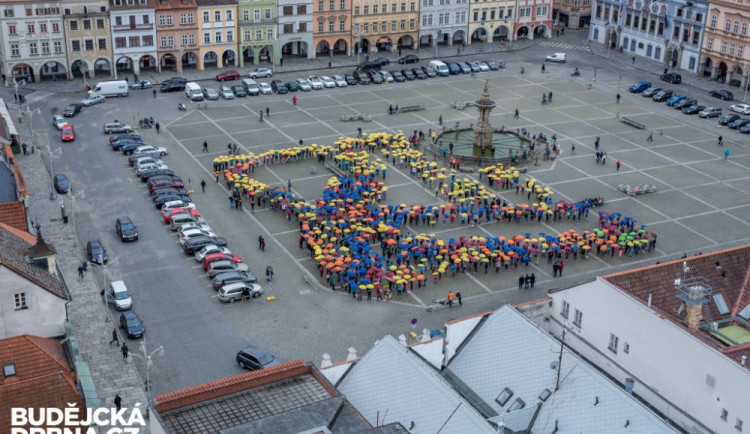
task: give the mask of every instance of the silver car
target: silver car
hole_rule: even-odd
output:
[[[312,75],[308,77],[308,80],[313,89],[317,90],[325,88],[324,87],[324,85],[322,81],[318,76]]]
[[[231,89],[228,87],[222,87],[219,89],[219,93],[222,97],[223,98],[228,100],[236,98],[235,97],[235,96]]]
[[[97,94],[92,94],[85,99],[79,102],[84,106],[90,106],[101,103],[106,99],[103,95],[96,93]]]
[[[258,283],[237,282],[224,285],[218,290],[218,299],[223,302],[233,303],[234,301],[242,299],[243,294],[251,299],[262,295],[263,291],[262,287]]]
[[[114,122],[112,123],[108,123],[104,125],[103,129],[105,134],[120,133],[127,133],[133,131],[133,128],[129,125],[118,122]]]
[[[333,75],[332,78],[334,81],[337,87],[347,87],[348,85],[344,77],[340,75]]]
[[[273,91],[271,87],[268,83],[260,82],[262,83],[258,83],[258,86],[261,94],[268,95],[273,94]]]
[[[63,126],[68,123],[63,116],[59,115],[54,115],[53,118],[53,124],[57,130],[62,130]]]
[[[232,254],[231,250],[225,247],[220,247],[212,244],[204,247],[194,255],[197,262],[201,263],[206,255],[217,253]]]
[[[209,88],[203,88],[202,91],[203,95],[206,100],[218,100],[219,98],[219,94],[215,89]]]
[[[307,80],[303,79],[297,79],[295,80],[298,85],[299,89],[302,91],[310,91],[312,88],[310,84]]]
[[[323,83],[324,87],[328,88],[332,88],[336,87],[336,83],[335,82],[332,78],[327,76],[324,76],[320,78]]]
[[[257,78],[271,77],[273,75],[272,71],[266,68],[256,68],[256,69],[248,73],[249,77],[254,79]]]
[[[219,260],[211,263],[208,268],[207,272],[208,276],[212,277],[218,274],[229,271],[249,271],[249,266],[245,263],[236,263],[226,260]]]

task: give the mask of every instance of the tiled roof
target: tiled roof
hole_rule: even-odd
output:
[[[121,10],[142,9],[155,8],[159,0],[147,0],[144,5],[140,4],[140,0],[134,1],[130,4],[126,1],[122,1],[118,7],[113,0],[109,0],[109,6],[111,10]]]
[[[34,235],[24,230],[20,230],[7,224],[4,222],[0,222],[0,228],[4,229],[10,232],[29,244],[32,245],[36,243],[37,237]]]
[[[193,9],[197,8],[196,0],[185,0],[188,2],[183,4],[183,0],[154,0],[154,3],[157,10],[182,9]]]
[[[261,370],[250,372],[160,395],[155,397],[156,407],[167,432],[184,434],[197,433],[214,433],[303,408],[340,395],[314,368],[306,364],[300,359]]]
[[[74,403],[81,407],[82,400],[76,388],[76,377],[75,372],[66,359],[61,343],[57,340],[25,335],[0,340],[0,365],[14,364],[16,376],[0,378],[0,408],[7,409],[12,407],[39,408],[45,407],[66,408],[68,403]],[[0,416],[0,426],[10,427],[10,411],[1,411]]]
[[[9,202],[7,203],[0,203],[0,223],[4,223],[11,227],[18,229],[25,232],[28,228],[27,218],[24,204],[20,202]]]
[[[629,421],[628,433],[666,433],[675,431],[657,416],[577,356],[564,350],[560,364],[559,387],[556,391],[561,344],[509,305],[505,305],[488,317],[460,348],[443,373],[472,403],[494,421],[502,421],[514,431],[526,430],[533,419],[531,431],[537,433],[551,433],[559,423],[560,432],[605,433],[626,431],[621,428]],[[518,398],[524,403],[523,409],[510,410]],[[498,397],[507,389],[509,396],[505,402],[497,402]],[[534,409],[541,401],[543,405],[534,418]],[[539,397],[546,389],[549,394],[543,402]]]
[[[218,6],[237,5],[239,1],[235,0],[196,0],[197,6],[199,7],[214,6]]]
[[[675,323],[684,326],[683,320],[678,311],[683,303],[677,296],[679,292],[675,286],[675,279],[684,279],[688,277],[702,277],[713,290],[713,294],[720,293],[730,310],[730,314],[722,316],[711,298],[706,305],[710,310],[710,314],[713,321],[724,319],[733,316],[750,303],[750,245],[748,245],[673,261],[619,273],[603,276],[605,280],[644,304],[648,304],[651,296],[651,307],[664,315]],[[719,346],[719,342],[712,338],[708,338],[708,334],[700,332],[698,336],[705,337],[704,341]],[[689,268],[687,276],[683,269],[683,261]],[[717,261],[722,269],[717,269]],[[726,277],[721,277],[723,271]]]
[[[27,261],[26,256],[31,244],[7,228],[8,227],[0,223],[0,264],[7,267],[16,273],[29,280],[53,294],[63,299],[68,299],[66,292],[61,282],[47,271]]]
[[[17,202],[19,198],[16,189],[16,184],[14,175],[12,169],[7,165],[3,163],[0,163],[0,203]]]

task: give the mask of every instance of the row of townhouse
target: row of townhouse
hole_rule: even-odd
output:
[[[51,80],[101,76],[116,77],[120,74],[170,71],[181,72],[183,68],[236,67],[267,62],[279,65],[287,57],[347,56],[442,45],[481,43],[496,43],[502,46],[519,38],[550,37],[552,27],[552,0],[181,0],[84,0],[44,1],[0,0],[1,54],[4,80]]]
[[[747,32],[750,21],[750,5],[742,0],[663,0],[659,1],[643,0],[594,0],[589,39],[605,45],[608,49],[632,55],[634,62],[641,57],[664,63],[664,69],[688,71],[734,86],[747,88],[750,71],[750,37]]]

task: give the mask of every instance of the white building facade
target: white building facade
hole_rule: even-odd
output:
[[[700,52],[703,38],[708,2],[698,0],[656,1],[640,0],[621,3],[615,0],[596,0],[593,6],[589,39],[607,46],[611,49],[663,63],[665,68],[697,72],[700,65]]]
[[[64,32],[60,2],[23,2],[1,1],[0,7],[4,11],[0,14],[3,61],[2,73],[6,76],[6,80],[30,80],[37,81],[41,79],[66,79],[68,74]]]
[[[421,0],[420,13],[419,42],[420,46],[452,45],[457,44],[461,45],[466,43],[468,39],[469,7],[469,0]]]
[[[155,8],[150,2],[151,0],[130,0],[126,2],[119,0],[112,0],[110,18],[115,69],[115,77],[130,72],[137,75],[141,73],[142,69],[157,71],[157,48],[156,43]]]
[[[634,380],[634,393],[690,433],[742,433],[744,423],[750,423],[750,406],[748,400],[750,385],[750,370],[706,343],[685,327],[666,318],[660,313],[600,277],[595,281],[570,288],[550,292],[549,320],[539,323],[560,339],[564,327],[566,344],[621,383],[625,384],[628,377]]]
[[[281,48],[281,56],[302,56],[308,58],[314,58],[315,52],[313,44],[313,4],[312,0],[278,0],[277,5],[278,29],[278,44]]]

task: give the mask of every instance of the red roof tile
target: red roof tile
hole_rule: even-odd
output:
[[[25,232],[28,228],[27,219],[24,205],[20,202],[10,202],[1,204],[0,205],[0,222]]]
[[[68,403],[73,403],[82,408],[82,399],[76,388],[76,374],[66,359],[61,343],[56,340],[27,335],[23,335],[0,340],[0,365],[15,364],[16,376],[0,378],[0,408],[7,409],[12,407],[37,408],[45,407],[66,408]],[[0,416],[0,426],[10,427],[10,411],[1,411]]]
[[[68,300],[67,292],[60,281],[46,270],[39,267],[27,261],[26,256],[29,249],[37,240],[35,236],[31,242],[25,233],[19,234],[17,230],[0,223],[0,264],[4,265],[19,275],[33,282],[40,287],[61,298]]]

